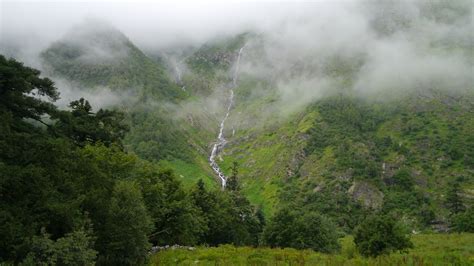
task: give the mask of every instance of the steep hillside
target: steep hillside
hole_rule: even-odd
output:
[[[115,28],[104,24],[97,24],[91,25],[86,23],[78,26],[60,40],[54,43],[46,50],[42,54],[45,63],[45,67],[51,76],[59,76],[73,82],[82,87],[92,89],[99,86],[107,87],[119,91],[127,91],[133,95],[145,98],[150,97],[155,100],[166,99],[174,99],[182,96],[181,92],[168,78],[163,66],[155,63],[136,47],[128,38]]]
[[[189,106],[189,93],[185,92],[174,81],[162,63],[151,59],[141,51],[125,36],[118,30],[108,25],[96,24],[92,27],[87,23],[78,26],[61,40],[57,41],[42,53],[46,73],[51,76],[67,80],[73,84],[73,90],[84,90],[92,93],[107,89],[117,93],[124,100],[119,108],[127,110],[128,117],[131,129],[124,141],[126,147],[144,159],[159,162],[165,166],[176,169],[177,174],[188,184],[193,184],[199,179],[203,179],[210,187],[215,185],[212,175],[207,166],[207,146],[210,142],[202,143],[202,132],[207,132],[193,129],[188,126],[191,118],[181,111],[185,106]]]
[[[325,28],[310,28],[309,32],[327,37],[334,46],[326,45],[324,40],[300,35],[284,27],[275,33],[241,36],[244,48],[234,105],[223,133],[228,142],[220,154],[218,163],[228,176],[233,164],[238,163],[243,190],[252,202],[263,206],[266,214],[270,215],[287,204],[293,209],[315,210],[331,217],[346,231],[350,231],[368,213],[379,210],[385,213],[394,213],[413,229],[443,230],[452,215],[448,202],[454,186],[462,188],[458,193],[466,207],[471,206],[474,197],[473,130],[474,95],[472,73],[472,32],[466,35],[459,34],[473,15],[458,8],[466,3],[458,2],[454,4],[424,3],[419,6],[420,15],[411,17],[387,2],[380,5],[394,12],[383,18],[373,15],[363,30],[374,34],[369,40],[362,40],[363,45],[348,44],[347,36],[326,36]],[[203,61],[199,52],[193,60],[187,60],[189,69],[215,81],[218,71],[207,65],[226,70],[228,64],[221,47],[232,47],[232,41],[227,39],[228,43],[202,48],[208,54]],[[445,32],[429,31],[431,26],[444,27]],[[223,57],[222,62],[216,63],[211,59]],[[448,13],[459,15],[446,18]]]
[[[432,80],[419,82],[416,89],[409,88],[412,84],[389,90],[360,91],[360,76],[374,60],[365,52],[347,54],[309,54],[304,57],[290,57],[275,47],[275,36],[247,34],[211,41],[196,50],[188,49],[185,54],[174,51],[163,52],[157,60],[151,60],[119,33],[114,31],[117,36],[114,43],[104,42],[94,34],[81,35],[98,48],[91,52],[87,45],[57,43],[42,54],[56,74],[84,85],[110,87],[117,90],[138,86],[143,97],[130,107],[131,132],[125,139],[127,147],[142,157],[175,169],[188,185],[202,179],[210,186],[217,186],[219,181],[209,166],[208,158],[218,133],[220,123],[226,112],[230,85],[237,72],[235,98],[223,134],[227,142],[215,160],[226,175],[230,175],[232,167],[236,162],[243,191],[253,203],[261,205],[268,216],[283,206],[321,212],[335,220],[342,229],[350,232],[362,217],[375,210],[398,214],[414,229],[443,229],[449,215],[445,197],[453,183],[460,184],[462,199],[469,205],[474,195],[474,176],[473,161],[474,139],[470,136],[474,128],[473,114],[474,98],[471,88],[449,90],[444,83],[432,87]],[[92,63],[86,59],[98,49],[108,50],[117,55],[112,58],[101,57],[100,63]],[[243,47],[242,70],[236,69],[238,50]],[[448,54],[453,51],[451,47],[435,47]],[[105,71],[91,71],[97,67]],[[469,48],[461,47],[455,53]],[[129,56],[120,56],[125,50]]]
[[[427,97],[412,97],[393,102],[374,102],[349,96],[330,97],[319,101],[280,124],[267,124],[256,130],[239,130],[226,148],[223,164],[230,164],[234,161],[239,162],[244,180],[244,189],[253,201],[267,206],[267,211],[271,213],[278,200],[277,194],[284,197],[284,201],[319,210],[327,214],[333,213],[335,219],[345,219],[340,217],[344,212],[348,218],[354,214],[347,204],[353,202],[367,209],[382,209],[398,211],[408,219],[414,219],[413,223],[422,223],[421,228],[438,220],[445,220],[448,214],[444,204],[444,198],[451,182],[461,182],[466,200],[473,199],[474,177],[473,159],[474,141],[471,135],[474,127],[473,113],[474,95],[454,97],[441,93]],[[338,197],[342,202],[333,201]]]

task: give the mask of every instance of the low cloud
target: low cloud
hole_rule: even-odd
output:
[[[277,95],[277,99],[273,104],[285,113],[297,110],[326,95],[342,90],[352,91],[363,97],[374,94],[389,98],[411,91],[429,88],[456,92],[473,89],[474,35],[472,13],[474,2],[467,0],[441,1],[409,0],[363,0],[359,1],[325,1],[286,3],[228,3],[208,2],[204,4],[183,1],[164,3],[134,2],[110,3],[4,2],[2,7],[0,52],[13,55],[33,66],[41,65],[33,57],[53,42],[64,36],[71,27],[90,17],[100,18],[122,31],[132,42],[151,54],[159,54],[166,50],[170,55],[170,73],[176,64],[184,73],[188,71],[180,62],[182,54],[175,52],[184,47],[198,47],[203,43],[219,36],[232,36],[244,32],[254,32],[257,36],[250,39],[245,49],[240,68],[242,76],[265,80]],[[116,50],[117,54],[111,53],[114,48],[75,39],[78,45],[88,46],[88,52],[81,60],[102,60],[120,57],[125,51]],[[216,86],[215,93],[203,100],[212,113],[220,110],[222,88]],[[254,91],[255,97],[262,97],[264,91]],[[104,95],[105,100],[115,98]]]
[[[87,99],[95,111],[101,108],[106,108],[110,107],[119,106],[126,101],[129,103],[134,101],[134,97],[132,94],[125,91],[120,92],[114,91],[107,87],[98,87],[91,89],[87,89],[80,86],[64,79],[60,78],[53,78],[56,87],[57,87],[60,94],[60,99],[56,101],[56,103],[60,109],[67,109],[71,101],[77,100],[81,98]]]

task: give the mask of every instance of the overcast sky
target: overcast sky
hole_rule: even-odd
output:
[[[59,38],[72,26],[88,18],[98,18],[109,22],[122,31],[138,45],[144,48],[172,46],[178,42],[202,42],[218,34],[235,34],[245,30],[258,28],[260,30],[286,17],[294,17],[307,11],[308,3],[255,1],[179,1],[96,1],[92,2],[60,1],[3,1],[0,7],[1,13],[1,37],[3,41],[19,38],[23,40],[27,36],[31,39],[35,39],[38,46]],[[310,5],[314,8],[323,1],[315,1]]]

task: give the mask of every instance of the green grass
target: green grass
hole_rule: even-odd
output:
[[[217,247],[200,247],[192,251],[186,250],[167,250],[153,255],[150,260],[150,265],[434,265],[474,265],[474,234],[427,234],[423,235],[413,235],[412,240],[415,247],[407,253],[396,253],[375,258],[363,258],[357,252],[350,236],[341,239],[342,248],[339,254],[324,254],[308,250],[297,250],[288,248],[282,249],[277,248],[273,249],[267,248],[237,247],[230,245],[225,245]]]
[[[183,184],[186,189],[192,186],[197,183],[197,180],[202,179],[207,187],[208,188],[215,188],[219,185],[216,181],[212,174],[203,170],[205,168],[201,165],[200,167],[199,163],[203,163],[204,162],[192,163],[187,162],[180,160],[175,160],[171,161],[162,161],[159,163],[165,167],[170,168],[174,170],[178,178]]]

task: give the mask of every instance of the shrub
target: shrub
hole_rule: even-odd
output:
[[[474,233],[474,207],[472,207],[463,212],[456,215],[452,218],[452,226],[454,231],[459,232],[469,232]]]
[[[311,249],[313,250],[327,253],[336,251],[340,249],[340,245],[338,241],[338,234],[335,225],[332,223],[325,217],[315,212],[307,212],[295,211],[288,209],[282,209],[272,219],[265,230],[264,235],[265,243],[273,247],[290,247],[298,249]]]
[[[402,226],[391,216],[378,215],[374,215],[368,217],[357,229],[356,227],[354,242],[361,255],[368,257],[375,257],[382,254],[387,254],[396,251],[402,251],[408,248],[412,248],[413,245]]]

